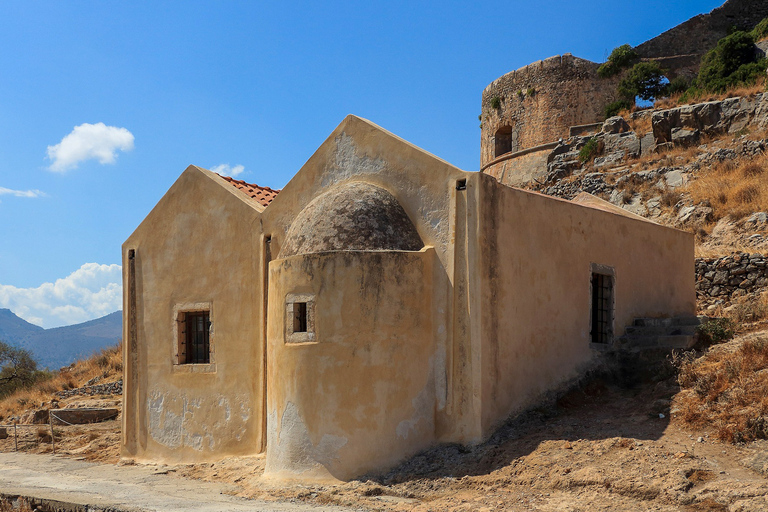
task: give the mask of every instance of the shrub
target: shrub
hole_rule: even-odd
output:
[[[661,68],[657,62],[652,61],[650,62],[641,62],[634,65],[627,75],[621,80],[618,86],[618,91],[621,96],[628,99],[638,97],[643,100],[648,101],[661,96],[665,95],[667,85],[664,81],[665,77]]]
[[[768,62],[765,58],[758,61],[754,46],[754,37],[752,33],[737,31],[719,40],[715,48],[709,51],[703,58],[696,84],[698,88],[716,92],[721,92],[730,87],[754,83],[765,71]]]
[[[606,118],[609,118],[615,116],[623,110],[629,110],[633,106],[633,102],[625,99],[621,99],[608,104],[605,108],[604,113]]]
[[[495,96],[491,98],[490,104],[493,109],[499,109],[501,106],[501,101],[499,97]]]
[[[761,22],[758,23],[750,33],[755,41],[759,41],[767,37],[768,37],[768,18],[764,18]]]
[[[7,396],[16,390],[28,387],[48,376],[48,372],[41,371],[37,369],[37,364],[30,353],[26,350],[14,347],[0,341],[0,398]]]
[[[590,138],[583,147],[579,150],[579,161],[582,163],[592,160],[599,152],[599,146],[598,141],[594,138]]]
[[[672,95],[680,93],[683,93],[689,89],[690,85],[690,81],[682,76],[678,76],[671,81],[667,86],[666,94],[671,96]]]
[[[717,318],[706,321],[697,328],[699,336],[700,343],[707,345],[718,344],[729,340],[733,338],[735,333],[735,326],[732,320],[728,318]]]
[[[617,74],[622,70],[631,66],[640,59],[636,51],[629,44],[624,44],[612,50],[612,51],[608,58],[607,62],[603,64],[598,68],[597,72],[600,77],[606,78]]]
[[[526,92],[526,93],[529,97],[533,97],[536,93],[536,91],[534,87],[529,87]]]

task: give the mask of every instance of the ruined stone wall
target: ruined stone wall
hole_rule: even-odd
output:
[[[504,75],[487,86],[482,95],[482,121],[481,166],[488,164],[497,156],[497,132],[501,129],[508,129],[511,140],[507,152],[515,152],[568,137],[569,127],[602,121],[605,106],[616,99],[617,77],[602,80],[596,75],[597,63],[565,54],[539,61]]]
[[[511,186],[520,186],[532,180],[539,179],[546,175],[548,168],[548,161],[549,157],[557,143],[553,143],[514,154],[510,158],[505,160],[501,159],[483,171],[497,179],[501,183]]]
[[[701,57],[709,50],[715,47],[719,39],[728,35],[729,29],[733,27],[743,30],[750,30],[764,18],[768,16],[768,3],[763,0],[728,0],[726,3],[706,14],[700,14],[646,42],[638,45],[635,49],[642,58],[658,60],[663,68],[668,70],[668,76],[682,75],[690,77],[697,75]]]

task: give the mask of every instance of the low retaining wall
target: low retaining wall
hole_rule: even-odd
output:
[[[695,263],[696,279],[696,290],[698,298],[719,298],[729,301],[734,298],[756,292],[768,286],[768,256],[756,253],[739,253],[717,258],[697,258]]]
[[[123,385],[122,378],[116,382],[87,386],[56,392],[56,396],[60,398],[66,398],[78,395],[88,396],[101,395],[122,395],[122,389]]]

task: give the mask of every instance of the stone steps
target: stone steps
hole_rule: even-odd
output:
[[[613,343],[613,347],[633,351],[638,351],[652,349],[685,349],[693,347],[696,341],[696,330],[703,319],[697,317],[675,317],[671,318],[636,318],[632,325],[627,327],[623,336],[616,338]]]

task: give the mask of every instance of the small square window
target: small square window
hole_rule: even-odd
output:
[[[314,296],[309,294],[288,294],[286,297],[285,322],[285,343],[307,343],[316,341],[315,330],[315,305]]]

